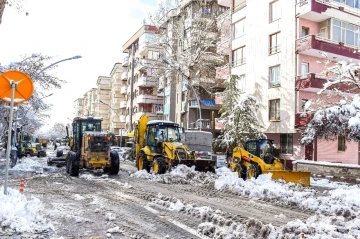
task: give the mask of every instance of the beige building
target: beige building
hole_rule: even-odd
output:
[[[97,96],[96,95],[97,88],[92,88],[83,95],[83,112],[82,116],[94,115],[95,114],[96,100]]]
[[[124,110],[120,108],[120,102],[127,102],[125,97],[127,86],[125,81],[121,80],[121,74],[127,69],[123,67],[121,63],[116,63],[113,68],[110,74],[111,81],[110,100],[110,104],[111,110],[109,111],[110,117],[110,131],[116,135],[120,135],[124,131],[125,127],[125,122],[124,118],[125,108]]]
[[[125,109],[126,116],[126,127],[128,131],[132,131],[132,124],[138,120],[142,114],[147,114],[150,120],[158,119],[162,119],[163,98],[162,95],[157,93],[158,79],[152,79],[152,68],[147,66],[151,65],[153,61],[159,60],[160,50],[149,45],[149,40],[152,39],[157,32],[157,28],[149,25],[143,25],[122,47],[124,53],[128,54],[129,66],[127,67],[127,71],[124,71],[121,76],[122,80],[127,81],[127,92],[126,96],[127,102],[121,102],[120,107],[121,109]],[[134,65],[131,64],[132,60],[132,47],[134,47]],[[132,75],[133,70],[133,82],[131,78]]]
[[[111,111],[109,107],[111,100],[110,101],[111,97],[110,95],[111,91],[111,86],[112,78],[107,76],[99,76],[97,82],[96,101],[95,99],[96,104],[95,109],[95,114],[94,116],[100,117],[103,119],[102,124],[102,130],[110,132],[110,111]]]
[[[77,99],[74,102],[74,107],[73,111],[74,117],[81,116],[82,116],[84,112],[83,109],[84,111],[83,104],[84,98],[81,97]]]

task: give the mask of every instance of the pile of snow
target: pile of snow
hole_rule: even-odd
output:
[[[116,184],[123,188],[134,188],[131,185],[126,182],[125,183],[117,181],[117,180],[112,179],[108,178],[108,176],[109,175],[105,174],[100,177],[97,177],[91,174],[82,174],[78,177],[81,178],[82,178],[86,180],[102,181],[106,181],[110,182],[114,184]]]
[[[146,179],[150,181],[159,182],[167,184],[208,184],[215,181],[214,180],[218,177],[214,174],[209,172],[203,172],[195,171],[195,166],[191,167],[191,168],[181,164],[176,167],[171,171],[164,174],[156,175],[158,174],[149,173],[145,170],[138,171],[130,175],[134,177]]]
[[[7,235],[28,233],[35,234],[43,233],[53,231],[54,229],[51,223],[47,222],[44,218],[42,214],[44,208],[42,204],[39,199],[33,197],[29,200],[22,194],[15,190],[8,187],[8,195],[5,195],[2,193],[4,189],[1,186],[0,201],[0,225],[2,228],[2,233],[6,233]]]
[[[38,157],[29,157],[25,158],[22,158],[21,161],[19,160],[16,165],[12,168],[11,167],[10,171],[18,171],[33,172],[40,173],[52,171],[56,171],[58,169],[54,166],[47,166],[46,163],[46,158],[39,159]]]

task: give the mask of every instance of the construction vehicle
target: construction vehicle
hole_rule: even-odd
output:
[[[114,175],[118,175],[120,163],[118,152],[110,150],[111,138],[110,134],[101,131],[102,118],[88,116],[86,117],[75,117],[72,124],[73,132],[73,136],[69,137],[68,129],[67,133],[69,141],[70,150],[67,154],[65,159],[66,167],[66,172],[70,174],[70,176],[79,176],[79,169],[103,169],[104,172]],[[56,163],[56,158],[52,161]]]
[[[244,179],[257,178],[261,174],[272,173],[272,179],[282,179],[288,182],[298,183],[304,186],[310,186],[310,172],[300,171],[294,171],[286,170],[283,163],[278,158],[274,157],[274,151],[273,140],[267,139],[258,139],[254,140],[248,140],[245,144],[245,148],[237,147],[233,149],[232,157],[231,170],[237,173],[239,177]]]
[[[40,157],[44,157],[46,156],[46,152],[41,145],[42,144],[37,143],[33,143],[26,141],[24,141],[20,143],[18,148],[17,155],[20,158],[26,156],[31,156],[31,157],[35,156]]]
[[[148,115],[142,115],[139,120],[134,132],[135,144],[135,159],[138,170],[144,170],[150,172],[151,167],[155,174],[162,174],[180,164],[183,164],[189,167],[195,166],[195,170],[200,171],[215,171],[215,163],[212,159],[206,160],[197,160],[196,158],[195,152],[190,150],[185,144],[181,143],[181,127],[177,124],[171,121],[155,120],[149,121]]]

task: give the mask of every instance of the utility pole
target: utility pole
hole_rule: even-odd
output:
[[[129,109],[130,117],[130,131],[134,130],[133,129],[133,122],[132,124],[133,118],[133,107],[134,89],[134,71],[135,65],[134,67],[135,61],[135,43],[132,43],[131,56],[132,54],[131,69],[131,83],[130,102],[130,111]]]

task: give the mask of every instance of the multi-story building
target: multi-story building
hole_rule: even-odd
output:
[[[95,115],[95,110],[97,102],[96,99],[97,95],[96,97],[97,88],[92,88],[84,94],[83,99],[83,116],[94,115]]]
[[[125,70],[122,74],[121,79],[127,81],[127,93],[126,97],[127,101],[126,104],[122,102],[119,104],[121,109],[126,109],[126,127],[129,132],[132,129],[133,123],[139,120],[140,116],[145,113],[149,116],[149,120],[162,118],[162,112],[163,102],[162,95],[158,95],[157,91],[158,83],[158,79],[154,78],[152,74],[153,70],[149,65],[151,65],[153,61],[157,61],[159,58],[160,50],[149,43],[149,41],[158,31],[156,27],[148,25],[143,25],[123,46],[123,52],[127,54],[129,65],[126,72]],[[132,46],[134,49],[134,54],[132,54]]]
[[[78,116],[82,116],[83,114],[83,109],[84,111],[83,104],[84,98],[81,97],[77,99],[74,102],[74,109],[73,111],[74,117]]]
[[[110,100],[111,86],[112,78],[107,76],[99,76],[97,80],[96,101],[95,99],[96,104],[95,111],[95,116],[100,117],[103,119],[102,124],[102,130],[110,132],[110,115],[111,109],[109,108],[110,104]]]
[[[341,137],[336,141],[315,140],[313,145],[304,146],[300,145],[301,132],[310,119],[307,114],[303,112],[306,101],[319,99],[317,93],[323,86],[327,76],[321,73],[325,70],[324,60],[340,60],[359,61],[360,55],[359,51],[358,32],[360,19],[359,6],[352,1],[330,0],[310,0],[304,1],[270,0],[261,2],[245,0],[232,0],[232,65],[231,74],[239,77],[238,86],[243,92],[255,95],[261,103],[259,119],[266,131],[267,137],[274,140],[280,151],[280,157],[290,159],[303,159],[350,163],[359,163],[358,143],[347,142]]]
[[[215,92],[224,90],[224,86],[223,82],[229,75],[228,57],[229,57],[230,48],[229,46],[219,52],[217,47],[202,47],[201,52],[209,56],[196,63],[189,62],[188,66],[178,62],[178,65],[183,65],[182,74],[173,73],[166,75],[161,79],[159,88],[164,95],[164,118],[178,123],[184,127],[190,129],[198,129],[200,126],[200,118],[202,118],[201,124],[202,130],[213,132],[215,138],[220,132],[220,128],[215,129],[215,121],[219,116],[218,112],[220,105],[215,103]],[[169,38],[166,43],[170,44],[171,55],[177,55],[178,61],[187,61],[191,56],[196,54],[198,44],[211,44],[219,40],[219,26],[225,31],[230,28],[230,19],[229,6],[223,5],[219,5],[216,0],[200,1],[187,0],[181,2],[178,8],[170,10],[167,14],[163,16],[160,22],[160,28],[161,34]],[[210,67],[204,61],[212,62],[212,57],[219,59],[221,55],[224,59],[216,70],[217,62]],[[225,41],[219,41],[219,50],[221,45],[226,45]],[[184,36],[177,33],[184,32]]]
[[[121,80],[121,76],[125,69],[121,63],[116,63],[113,68],[110,74],[111,79],[110,104],[110,132],[114,133],[115,135],[119,135],[124,133],[125,125],[125,110],[121,109],[120,106],[121,102],[126,101],[125,96],[127,86],[126,81]]]

